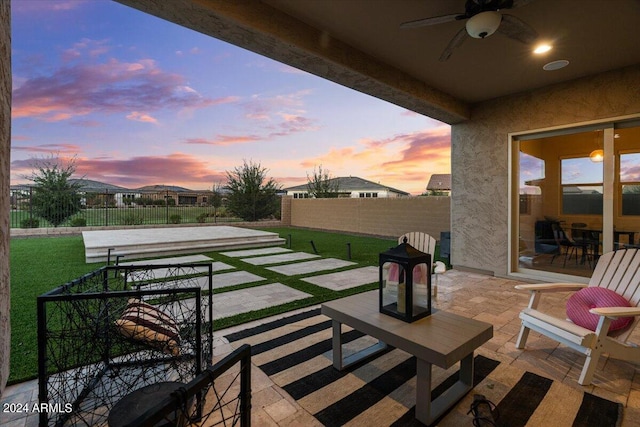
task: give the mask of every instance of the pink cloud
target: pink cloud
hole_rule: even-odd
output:
[[[84,176],[88,178],[130,188],[154,184],[179,185],[199,185],[199,188],[209,188],[213,182],[220,181],[226,182],[226,173],[212,170],[207,162],[198,157],[180,153],[175,153],[165,156],[140,156],[127,159],[94,158],[90,159],[77,159],[77,175]]]
[[[403,143],[404,147],[400,152],[400,158],[382,163],[381,166],[386,169],[393,169],[397,167],[417,166],[422,167],[429,163],[439,163],[443,162],[450,163],[450,128],[447,126],[439,127],[409,134],[396,136],[385,142],[385,144],[399,142]]]
[[[188,144],[213,145],[222,146],[270,140],[275,138],[284,137],[301,132],[311,132],[319,129],[316,121],[302,115],[305,111],[293,108],[289,110],[280,107],[301,105],[300,98],[309,92],[301,91],[294,94],[278,96],[267,100],[255,101],[255,97],[244,106],[251,104],[253,112],[244,116],[248,118],[265,122],[262,133],[247,135],[227,135],[219,134],[212,138],[200,137],[188,138],[184,142]]]
[[[130,120],[148,123],[152,123],[156,124],[159,122],[155,118],[151,116],[137,111],[134,111],[125,117]]]
[[[276,130],[268,134],[268,138],[286,136],[294,133],[315,131],[319,129],[314,120],[299,115],[289,114],[279,114],[284,120],[275,126]]]
[[[216,135],[213,139],[199,138],[190,138],[185,140],[184,143],[188,144],[201,145],[205,145],[224,146],[247,143],[254,142],[262,140],[262,138],[258,136],[252,135],[240,135],[236,136],[228,135]]]
[[[75,155],[83,150],[80,146],[72,144],[42,144],[44,145],[32,146],[13,146],[12,144],[11,150],[24,152],[31,153],[43,153],[47,154],[56,153],[71,156]],[[28,162],[33,162],[33,159],[29,159]],[[14,163],[12,161],[12,166]]]
[[[26,79],[13,93],[12,118],[30,117],[46,121],[58,121],[95,113],[119,113],[129,111],[160,110],[184,110],[204,108],[221,104],[236,102],[239,98],[231,96],[214,99],[204,97],[186,85],[183,77],[177,74],[162,72],[153,60],[145,59],[130,63],[112,59],[102,64],[79,64],[63,67],[49,75]]]
[[[243,103],[243,107],[245,110],[245,117],[252,119],[256,119],[260,120],[271,119],[274,115],[281,114],[303,114],[302,108],[304,104],[303,100],[305,96],[312,94],[312,90],[301,90],[293,93],[278,95],[271,97],[263,97],[259,95],[254,95],[248,100]]]
[[[22,135],[17,135],[13,134],[15,135],[11,135],[11,140],[14,141],[27,141],[32,140],[32,138],[28,136]]]
[[[72,48],[70,48],[64,51],[62,56],[64,61],[70,61],[84,56],[95,57],[99,56],[108,52],[111,49],[108,45],[108,40],[95,40],[84,38],[79,42],[75,43]]]
[[[330,169],[341,167],[343,164],[348,163],[354,159],[358,154],[353,147],[346,147],[337,149],[332,147],[327,154],[310,159],[303,160],[300,165],[305,168],[312,168],[320,164],[325,165]]]
[[[128,188],[137,188],[142,186],[156,184],[179,185],[194,189],[210,189],[214,182],[226,182],[226,172],[213,170],[208,162],[199,157],[180,153],[176,153],[165,156],[140,156],[127,159],[99,158],[86,158],[69,155],[74,153],[65,153],[65,156],[57,156],[60,162],[67,162],[75,157],[76,172],[75,177],[82,177]],[[27,159],[12,161],[11,166],[12,175],[24,177],[30,175],[38,159],[32,157]]]

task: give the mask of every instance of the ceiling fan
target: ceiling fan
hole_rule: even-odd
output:
[[[531,44],[537,39],[538,35],[536,31],[527,24],[513,15],[502,13],[502,9],[513,9],[527,4],[534,0],[466,0],[464,13],[449,14],[405,22],[399,26],[403,29],[407,29],[433,25],[460,20],[467,20],[466,25],[453,37],[440,56],[439,60],[444,61],[448,60],[456,48],[460,47],[469,36],[476,38],[485,38],[497,31],[511,38],[526,44]]]

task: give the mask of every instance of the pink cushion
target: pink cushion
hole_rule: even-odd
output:
[[[426,275],[426,264],[419,264],[414,267],[413,272],[413,283],[427,284]],[[390,266],[388,276],[388,280],[398,282],[399,278],[398,279],[400,267],[397,263],[390,263]]]
[[[574,323],[595,332],[600,316],[590,313],[589,310],[593,308],[608,307],[630,307],[629,303],[625,298],[611,290],[604,288],[592,286],[582,289],[571,296],[567,302],[566,309],[567,317]],[[634,319],[633,317],[621,317],[612,321],[610,325],[609,331],[614,331],[623,329],[629,325]]]

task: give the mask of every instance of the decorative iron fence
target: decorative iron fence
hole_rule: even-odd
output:
[[[61,406],[60,410],[44,411],[40,413],[40,426],[65,425],[84,426],[105,425],[111,411],[122,399],[139,389],[167,383],[182,386],[200,375],[211,360],[213,341],[212,264],[190,264],[127,266],[106,266],[63,285],[37,298],[38,310],[38,354],[39,404],[51,409],[55,405]],[[199,397],[197,414],[201,415],[202,396]],[[126,411],[112,411],[116,418]]]
[[[100,191],[83,191],[79,193],[81,197],[81,209],[58,225],[63,227],[146,225],[190,223],[210,223],[239,221],[241,220],[229,215],[225,206],[216,207],[211,205],[212,199],[209,193],[182,193],[166,190],[148,193],[124,192],[114,192],[107,189]],[[36,187],[21,187],[16,189],[11,189],[10,198],[11,207],[10,224],[11,228],[28,228],[53,227],[46,217],[56,217],[55,212],[48,212],[38,215],[33,202]],[[65,206],[52,206],[51,209],[65,210]]]
[[[131,422],[130,426],[154,426],[168,421],[171,425],[228,426],[251,427],[251,347],[247,343],[243,345],[209,368],[183,387],[178,389]],[[215,383],[223,375],[228,376],[225,380]],[[201,403],[195,405],[193,401]]]

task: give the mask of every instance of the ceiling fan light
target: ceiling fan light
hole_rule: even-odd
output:
[[[469,35],[474,38],[484,38],[494,33],[500,25],[503,16],[498,12],[494,11],[485,11],[475,15],[468,20],[466,24],[466,29]]]
[[[542,54],[547,52],[551,50],[552,48],[552,46],[548,44],[541,44],[537,46],[536,47],[533,52],[536,54]]]

